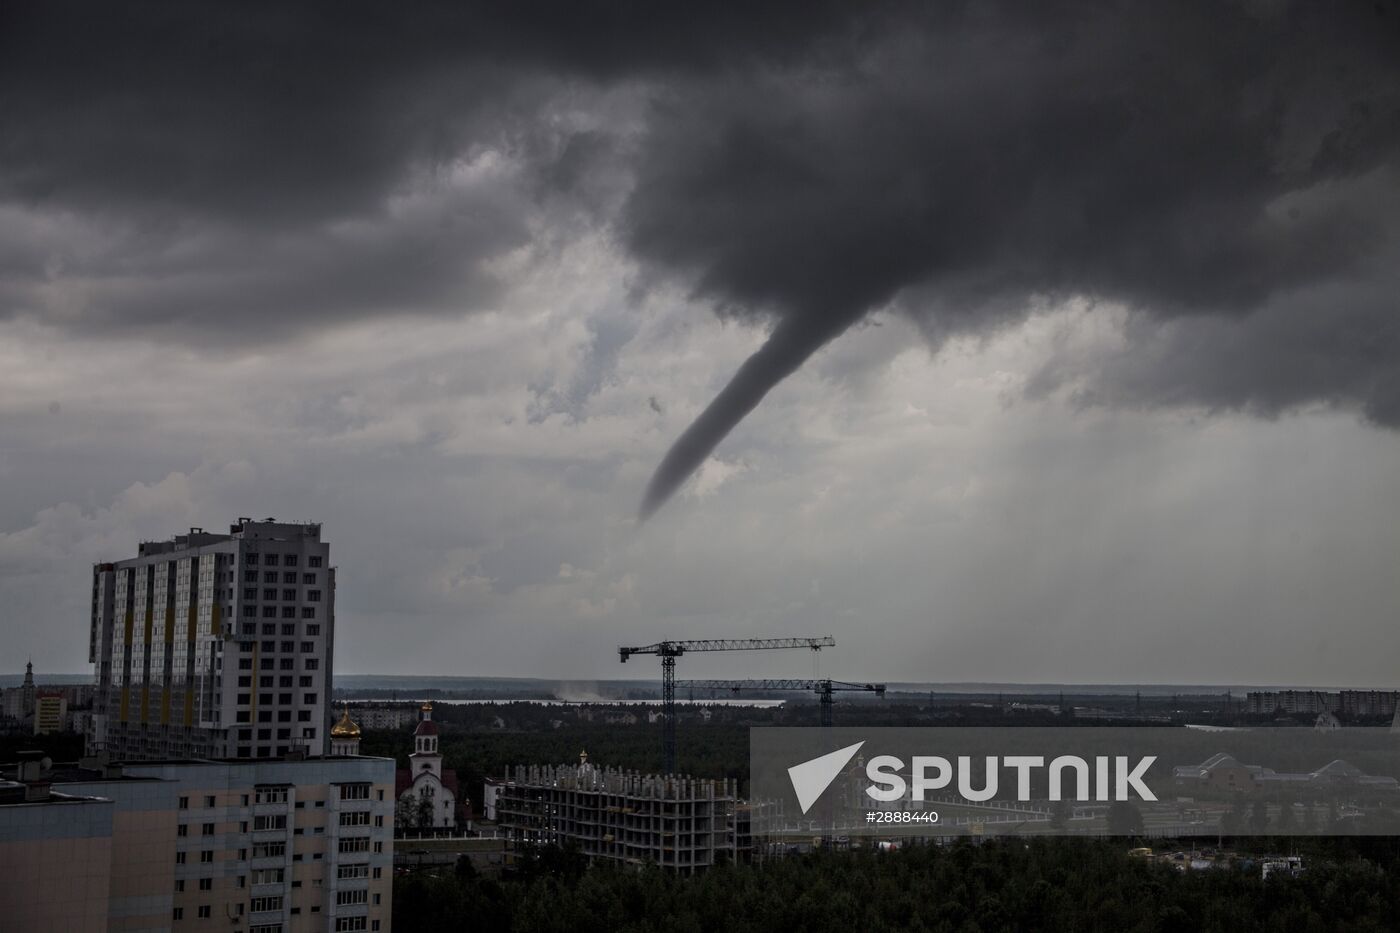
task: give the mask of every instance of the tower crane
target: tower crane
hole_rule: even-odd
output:
[[[754,680],[696,680],[680,682],[680,686],[691,690],[728,691],[734,693],[745,691],[780,691],[813,692],[820,698],[821,726],[831,726],[833,722],[833,692],[857,691],[870,692],[880,696],[885,694],[886,686],[882,684],[845,682],[828,679],[758,679]]]
[[[805,648],[815,651],[835,645],[831,636],[778,638],[666,640],[649,645],[632,647],[619,646],[620,661],[625,663],[632,655],[647,654],[659,656],[662,662],[663,748],[664,770],[667,774],[675,773],[676,763],[675,664],[678,657],[686,653],[695,652]]]

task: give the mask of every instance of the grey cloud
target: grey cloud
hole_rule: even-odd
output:
[[[1395,240],[1393,197],[1357,197],[1357,191],[1394,191],[1400,135],[1400,6],[1237,3],[950,3],[582,4],[538,1],[507,4],[284,4],[265,10],[218,5],[10,3],[0,15],[0,242],[24,245],[0,264],[0,315],[206,346],[275,340],[355,318],[478,309],[499,295],[498,261],[527,247],[542,264],[555,258],[551,239],[608,226],[649,276],[683,279],[724,315],[771,324],[771,338],[673,446],[650,484],[642,512],[654,511],[768,391],[822,346],[877,309],[909,314],[934,344],[953,333],[982,334],[1023,317],[1031,302],[1073,297],[1125,303],[1150,322],[1173,321],[1169,336],[1132,342],[1149,365],[1092,361],[1085,397],[1108,403],[1194,402],[1267,411],[1318,399],[1360,409],[1379,424],[1400,424],[1387,373],[1398,367],[1393,304],[1375,271]],[[593,367],[570,385],[541,386],[542,411],[575,409],[612,363],[605,334]],[[502,174],[459,184],[454,169],[496,155]]]
[[[983,331],[1024,315],[1034,299],[1085,297],[1120,302],[1159,318],[1186,315],[1244,316],[1277,303],[1298,302],[1331,282],[1335,299],[1296,318],[1297,399],[1331,398],[1395,426],[1380,374],[1400,363],[1393,321],[1394,293],[1371,308],[1368,353],[1338,356],[1329,332],[1374,288],[1374,262],[1395,236],[1394,199],[1350,197],[1355,185],[1394,190],[1400,162],[1400,19],[1395,8],[1281,5],[1260,15],[1244,4],[1105,5],[1065,3],[1023,8],[986,4],[958,8],[868,47],[837,67],[773,68],[723,80],[683,82],[656,108],[626,217],[632,250],[649,261],[684,273],[727,314],[774,321],[773,335],[667,454],[649,486],[641,514],[652,513],[763,396],[821,346],[873,310],[891,304],[919,319],[930,336]],[[1255,387],[1244,385],[1221,396],[1231,406],[1248,402]],[[1262,362],[1270,347],[1248,348]]]

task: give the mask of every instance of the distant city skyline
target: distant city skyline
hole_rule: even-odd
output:
[[[322,523],[346,580],[337,593],[338,671],[620,678],[615,646],[673,638],[832,634],[838,647],[816,659],[824,676],[892,681],[1183,682],[1379,687],[1400,684],[1400,74],[1392,8],[1227,2],[1185,6],[817,4],[754,10],[707,4],[587,14],[574,5],[424,5],[412,15],[288,4],[275,22],[191,3],[170,11],[40,4],[0,27],[0,656],[47,671],[85,670],[92,567],[194,527],[218,529],[241,516]],[[812,657],[687,659],[686,677],[811,676]]]

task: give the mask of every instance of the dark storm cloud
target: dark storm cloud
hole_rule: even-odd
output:
[[[1395,293],[1369,285],[1394,233],[1400,130],[1400,12],[1392,6],[1210,4],[1163,5],[1041,4],[1013,13],[994,4],[974,4],[873,45],[845,68],[775,69],[755,78],[682,83],[657,109],[628,216],[632,249],[653,262],[684,270],[726,313],[775,320],[771,337],[668,452],[645,494],[643,517],[659,507],[743,416],[814,351],[873,309],[892,304],[917,317],[932,336],[987,329],[1027,311],[1030,297],[1112,299],[1161,319],[1196,314],[1238,319],[1286,304],[1278,339],[1245,344],[1236,335],[1188,352],[1168,350],[1158,375],[1129,382],[1141,398],[1243,404],[1262,396],[1282,403],[1320,398],[1361,405],[1373,419],[1397,425],[1393,372],[1400,362]],[[1154,383],[1200,387],[1156,396]]]
[[[492,259],[564,232],[578,210],[596,210],[605,195],[591,189],[618,159],[610,127],[572,127],[551,107],[593,107],[586,95],[647,78],[715,69],[734,59],[780,60],[831,24],[837,5],[776,2],[749,10],[611,3],[425,3],[401,10],[379,3],[245,5],[204,3],[42,3],[0,5],[0,200],[15,210],[0,223],[0,241],[41,242],[53,216],[78,218],[62,235],[0,261],[0,318],[26,314],[68,326],[199,344],[279,340],[291,333],[366,315],[469,309],[493,298],[503,284],[486,268]],[[505,168],[404,218],[390,200],[442,189],[442,176],[485,153],[497,153]],[[562,196],[573,206],[549,215],[545,231],[527,221]]]
[[[71,327],[136,327],[195,344],[237,336],[254,341],[349,316],[469,307],[496,294],[490,260],[572,224],[612,227],[645,269],[687,280],[723,314],[772,323],[772,335],[669,452],[645,496],[644,515],[658,507],[773,386],[874,308],[907,312],[934,341],[1019,320],[1033,298],[1124,302],[1140,317],[1131,353],[1089,371],[1088,396],[1112,403],[1201,402],[1271,411],[1316,399],[1360,408],[1380,424],[1397,425],[1395,298],[1379,277],[1394,249],[1400,116],[1400,11],[1395,4],[1178,3],[846,4],[791,1],[756,4],[514,3],[228,5],[11,3],[0,8],[0,198],[7,206],[0,242],[54,241],[0,260],[0,316],[28,314]],[[409,210],[393,208],[420,181],[496,152],[510,168]],[[651,96],[640,133],[604,111],[576,126],[562,115],[596,110],[609,92],[632,87]],[[72,246],[57,219],[73,220],[100,245]]]

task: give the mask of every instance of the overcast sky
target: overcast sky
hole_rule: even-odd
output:
[[[173,6],[15,3],[0,13],[0,652],[4,669],[84,670],[90,565],[197,525],[218,531],[241,515],[322,522],[339,574],[337,672],[589,678],[654,675],[653,665],[617,665],[616,645],[686,637],[834,634],[820,670],[842,679],[1397,685],[1400,644],[1400,4],[1109,4],[876,4],[550,4]],[[803,675],[814,658],[780,653],[687,659],[682,676]]]

